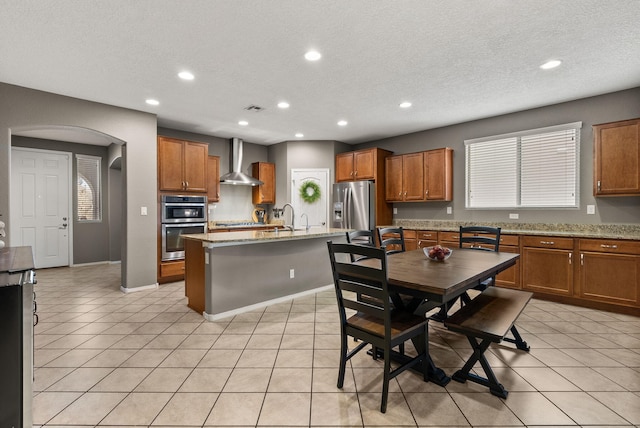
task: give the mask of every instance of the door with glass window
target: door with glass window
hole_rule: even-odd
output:
[[[11,246],[31,246],[36,269],[69,265],[70,219],[70,187],[71,154],[67,153],[13,147],[11,151],[11,188],[9,225]]]

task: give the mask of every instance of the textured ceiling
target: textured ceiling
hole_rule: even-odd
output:
[[[636,0],[499,0],[316,0],[134,0],[0,0],[0,81],[46,91],[157,114],[159,126],[224,137],[238,137],[257,144],[271,144],[293,139],[296,132],[304,133],[304,140],[338,140],[353,144],[640,86],[640,1]],[[321,61],[307,62],[302,56],[311,47],[323,53]],[[549,59],[562,59],[561,67],[545,72],[539,66]],[[185,69],[195,74],[193,82],[182,81],[175,75]],[[243,110],[252,103],[265,108],[257,113]],[[414,103],[410,109],[398,109],[398,104],[406,99]],[[292,104],[286,111],[275,106],[282,99]],[[160,100],[156,108],[145,104],[146,97]],[[350,122],[345,128],[335,125],[340,118]],[[242,118],[250,123],[245,128],[236,124]]]

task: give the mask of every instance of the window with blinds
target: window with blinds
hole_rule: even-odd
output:
[[[101,158],[99,157],[84,155],[76,155],[77,177],[77,217],[78,221],[82,221],[93,222],[102,220],[101,196]]]
[[[466,208],[498,209],[503,208],[578,208],[579,172],[579,146],[581,122],[563,125],[465,141],[465,152]]]

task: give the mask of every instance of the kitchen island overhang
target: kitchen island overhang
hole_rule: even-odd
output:
[[[185,290],[190,308],[202,313],[205,319],[212,321],[309,294],[333,287],[333,279],[326,246],[326,241],[345,242],[347,229],[323,228],[313,228],[309,230],[247,231],[185,235]]]

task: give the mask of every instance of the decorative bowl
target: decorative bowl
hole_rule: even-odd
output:
[[[449,248],[440,246],[440,245],[433,246],[424,248],[423,247],[423,251],[429,260],[435,261],[439,261],[439,262],[447,260],[451,255],[453,251]]]

